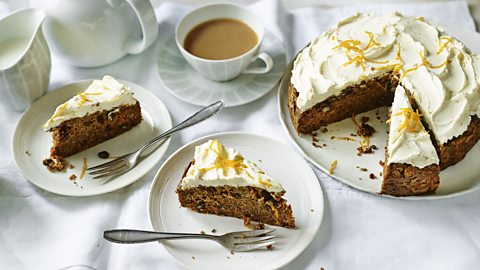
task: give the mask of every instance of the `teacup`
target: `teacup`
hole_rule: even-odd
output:
[[[158,27],[154,10],[149,0],[30,0],[32,6],[43,9],[47,15],[44,27],[45,34],[53,53],[73,65],[83,67],[94,67],[111,63],[129,54],[137,54],[142,52],[150,46],[156,39],[158,32]]]
[[[0,100],[4,105],[13,110],[22,111],[26,109],[33,101],[45,94],[48,88],[51,65],[51,61],[49,49],[42,32],[42,24],[45,18],[44,11],[33,9],[25,9],[13,13],[6,17],[0,20],[0,55],[0,92],[2,97]]]
[[[208,79],[216,81],[228,81],[242,74],[260,74],[269,72],[273,66],[273,60],[266,52],[258,52],[264,35],[264,27],[263,22],[257,15],[245,8],[234,4],[209,4],[201,7],[192,11],[182,18],[176,28],[175,37],[177,45],[181,53],[188,63],[201,74]],[[212,60],[199,57],[186,50],[184,46],[185,40],[192,29],[203,23],[215,19],[232,19],[237,20],[245,24],[253,30],[257,36],[257,43],[248,51],[236,57],[220,60]],[[253,63],[259,60],[264,61],[265,67],[259,67]]]

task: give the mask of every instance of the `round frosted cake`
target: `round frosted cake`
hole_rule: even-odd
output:
[[[479,91],[480,77],[480,59],[478,55],[471,53],[462,42],[447,34],[440,28],[434,26],[421,17],[417,18],[394,14],[379,16],[368,14],[357,14],[339,22],[331,29],[314,38],[309,45],[298,54],[294,62],[289,89],[289,107],[293,124],[299,133],[308,134],[324,126],[382,106],[392,106],[389,124],[389,136],[384,167],[382,193],[398,196],[415,195],[434,192],[439,187],[439,171],[462,160],[480,138],[480,95]]]

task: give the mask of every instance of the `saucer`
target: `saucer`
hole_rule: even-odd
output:
[[[200,106],[206,106],[218,100],[222,99],[227,107],[239,106],[253,101],[259,99],[273,89],[280,79],[286,64],[286,58],[285,51],[280,40],[270,32],[266,31],[259,51],[268,53],[273,58],[274,66],[270,72],[263,74],[243,74],[232,80],[225,82],[217,82],[206,79],[188,64],[179,51],[174,37],[170,38],[163,46],[160,50],[157,62],[158,71],[161,79],[164,85],[171,94],[188,103]]]

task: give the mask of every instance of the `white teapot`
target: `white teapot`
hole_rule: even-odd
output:
[[[149,0],[30,0],[32,6],[42,9],[46,12],[47,18],[43,26],[46,38],[54,54],[58,55],[71,64],[82,67],[90,67],[99,66],[114,62],[127,54],[137,54],[142,52],[155,41],[158,33],[158,28],[154,10]]]

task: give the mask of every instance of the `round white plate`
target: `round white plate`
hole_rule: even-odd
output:
[[[134,182],[147,173],[161,158],[168,148],[169,140],[159,146],[130,171],[109,181],[102,179],[94,179],[86,172],[83,179],[79,179],[83,163],[83,159],[87,157],[87,166],[90,167],[108,161],[97,157],[99,151],[108,151],[112,157],[123,155],[137,149],[150,139],[171,127],[171,119],[169,113],[163,103],[152,93],[140,86],[130,82],[119,80],[125,85],[130,87],[135,97],[141,104],[143,120],[139,125],[118,136],[89,149],[67,158],[70,164],[75,165],[73,169],[67,168],[66,172],[52,173],[42,164],[42,160],[49,156],[52,138],[50,133],[43,130],[42,126],[51,116],[57,106],[88,87],[92,80],[88,80],[67,85],[49,93],[37,101],[21,116],[14,133],[12,144],[13,157],[17,165],[28,180],[37,186],[53,193],[71,196],[87,196],[101,194],[117,190]],[[75,174],[78,179],[74,182],[69,179],[70,174]]]
[[[162,242],[171,255],[187,268],[194,269],[276,269],[288,263],[298,256],[311,242],[319,229],[322,220],[324,207],[322,191],[316,176],[311,168],[300,155],[284,144],[262,136],[245,133],[219,133],[200,138],[182,147],[169,157],[157,173],[150,189],[148,210],[152,228],[158,231],[200,233],[202,230],[209,234],[215,228],[218,235],[234,231],[246,230],[241,219],[197,213],[185,208],[180,208],[177,195],[175,189],[180,180],[185,167],[193,158],[195,146],[199,145],[211,139],[218,139],[227,146],[235,148],[248,159],[255,162],[275,179],[280,182],[286,191],[285,198],[292,207],[296,222],[296,229],[288,229],[277,227],[275,233],[277,241],[272,251],[264,250],[232,254],[217,243],[203,240],[178,240]]]
[[[288,105],[288,86],[291,76],[293,61],[287,67],[279,87],[278,98],[279,113],[280,119],[289,137],[298,149],[307,159],[324,173],[329,174],[329,169],[332,162],[337,159],[337,165],[331,177],[359,190],[376,194],[380,193],[383,176],[379,176],[382,168],[378,161],[384,161],[384,150],[386,146],[386,127],[387,111],[385,107],[377,109],[356,116],[358,122],[363,115],[370,117],[369,124],[375,128],[376,132],[370,139],[371,143],[377,146],[378,150],[371,154],[365,154],[361,156],[357,156],[356,152],[359,142],[346,141],[330,138],[334,136],[340,136],[353,137],[349,135],[356,132],[356,128],[351,119],[347,119],[327,126],[328,131],[324,134],[318,132],[318,144],[327,146],[319,148],[312,146],[312,137],[308,135],[298,134],[291,121]],[[476,159],[480,153],[480,143],[477,143],[464,159],[456,165],[443,170],[440,174],[440,186],[436,193],[431,195],[400,197],[393,197],[410,200],[446,198],[473,191],[480,188],[480,168],[477,164]],[[443,27],[447,32],[463,41],[473,51],[480,52],[480,34],[475,32],[463,29],[456,26],[447,25]],[[371,172],[375,175],[377,179],[370,179]],[[359,170],[367,167],[367,172]]]
[[[169,39],[160,50],[157,63],[158,71],[162,82],[170,93],[185,102],[200,106],[206,106],[218,100],[222,99],[225,103],[225,107],[230,107],[242,105],[251,102],[260,98],[272,90],[281,78],[286,62],[285,50],[282,46],[282,42],[271,33],[266,31],[260,50],[269,54],[273,58],[274,65],[271,71],[265,74],[244,74],[232,80],[225,82],[217,82],[206,79],[188,64],[179,51],[174,38]]]

